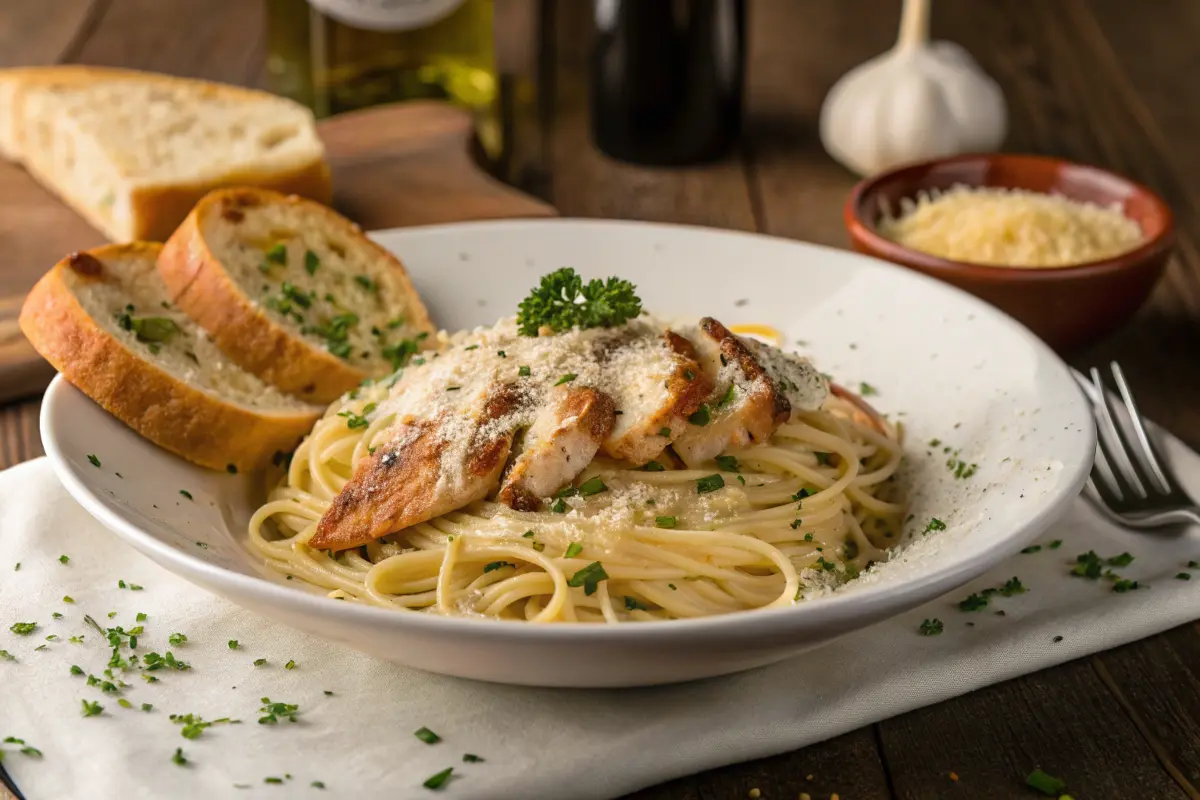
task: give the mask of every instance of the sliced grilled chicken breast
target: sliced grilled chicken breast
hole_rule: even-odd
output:
[[[586,468],[599,451],[636,466],[663,456],[670,443],[685,464],[694,467],[729,449],[766,441],[795,407],[814,408],[824,400],[825,380],[805,361],[738,337],[714,319],[704,318],[696,328],[675,333],[656,320],[641,318],[616,329],[574,330],[550,336],[520,337],[513,319],[449,340],[436,355],[415,359],[382,400],[361,411],[375,423],[383,414],[396,422],[372,443],[376,452],[360,464],[319,524],[310,546],[337,550],[355,546],[490,496],[517,510],[532,511]]]
[[[602,448],[607,455],[639,466],[656,458],[687,425],[688,416],[695,412],[712,391],[713,383],[697,363],[695,349],[688,340],[667,329],[660,341],[651,340],[640,346],[628,346],[617,349],[609,357],[609,366],[617,381],[615,388],[620,414]],[[664,358],[664,350],[670,355]]]
[[[541,508],[543,498],[547,497],[572,480],[590,463],[613,426],[615,409],[612,397],[591,387],[569,388],[564,386],[555,388],[525,434],[522,452],[516,456],[504,478],[497,499],[516,510],[532,511]]]
[[[493,424],[511,413],[517,398],[513,386],[501,384],[476,397],[478,402],[458,411],[474,422],[464,438],[461,418],[444,413],[440,418],[399,423],[392,438],[356,467],[354,477],[339,493],[318,524],[317,533],[307,542],[312,548],[339,550],[357,546],[454,510],[487,496],[497,487],[516,431],[499,429]]]
[[[827,391],[824,380],[808,362],[752,340],[738,337],[715,319],[706,316],[694,331],[690,331],[702,368],[715,388],[705,409],[692,417],[689,425],[671,445],[687,466],[695,468],[725,451],[766,442],[778,427],[788,419],[794,404],[805,409],[819,407]]]

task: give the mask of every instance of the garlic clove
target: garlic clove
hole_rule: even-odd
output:
[[[1001,88],[986,74],[963,48],[951,42],[929,43],[908,41],[848,72],[830,91],[821,109],[819,130],[822,143],[832,157],[859,174],[868,175],[905,163],[966,152],[995,150],[1001,145],[1007,130],[1007,113]]]
[[[883,112],[877,131],[887,131],[887,135],[878,137],[886,144],[881,157],[866,165],[871,173],[899,164],[956,154],[959,137],[954,125],[930,124],[930,120],[944,120],[953,116],[943,88],[937,77],[922,69],[893,82],[886,100],[878,104]]]
[[[962,139],[959,152],[987,152],[999,148],[1007,132],[1007,109],[1001,87],[982,70],[966,50],[952,42],[937,42],[932,45],[932,57],[927,68],[936,76],[943,88],[947,105]]]

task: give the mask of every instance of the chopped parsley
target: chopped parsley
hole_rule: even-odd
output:
[[[572,558],[580,554],[583,550],[582,545],[576,542],[572,542],[566,549],[564,557],[568,558]]]
[[[287,265],[287,251],[285,243],[279,242],[274,245],[265,251],[265,257],[270,262],[279,265]]]
[[[168,642],[173,646],[179,646],[187,642],[188,638],[185,634],[179,633],[171,633],[168,638]]]
[[[183,490],[179,490],[179,494],[189,500],[194,500],[192,494],[187,490]]]
[[[655,522],[657,527],[667,529],[674,529],[677,525],[677,518],[674,516],[655,516]]]
[[[599,476],[594,476],[578,486],[578,491],[581,496],[587,497],[607,491],[608,488]]]
[[[803,519],[797,518],[790,523],[790,527],[794,530],[799,528],[803,523]]]
[[[960,459],[951,457],[947,462],[947,467],[953,472],[955,479],[966,479],[972,477],[976,472],[978,465],[974,463],[968,463]]]
[[[427,778],[423,783],[423,787],[433,790],[437,790],[443,787],[451,776],[454,768],[450,767]]]
[[[351,411],[338,412],[338,415],[347,419],[347,428],[351,430],[368,427],[370,423],[366,416],[374,411],[377,406],[377,403],[368,403],[362,410],[361,415]]]
[[[316,253],[311,250],[306,250],[304,258],[304,267],[306,271],[310,276],[315,275],[320,266],[320,260]]]
[[[946,530],[946,524],[938,518],[931,518],[930,521],[922,532],[922,536],[930,532],[942,531]]]
[[[1039,552],[1043,549],[1041,545],[1032,545],[1024,548],[1020,551],[1023,554],[1031,554]]]
[[[561,514],[566,513],[568,507],[564,499],[560,497],[551,506],[551,510],[552,512]]]
[[[316,780],[311,782],[310,786],[313,788],[324,790],[326,787],[322,781]]]
[[[708,425],[711,419],[710,409],[707,404],[701,404],[698,410],[689,416],[688,420],[690,424],[698,426],[704,426]]]
[[[658,472],[665,471],[665,466],[654,460],[648,462],[641,467],[641,471],[654,472]]]
[[[390,361],[393,370],[398,370],[405,366],[419,350],[418,342],[412,339],[403,339],[398,342],[382,347],[381,355]]]
[[[829,571],[831,572],[836,570],[836,562],[826,560],[823,556],[819,556],[815,566],[824,571]]]
[[[1187,563],[1187,567],[1193,569],[1200,569],[1200,561],[1191,560]]]
[[[531,370],[529,366],[523,365],[518,367],[518,377],[529,377],[531,374]]]
[[[479,763],[486,761],[481,757],[471,753],[467,753],[463,755],[463,761],[467,763]]]
[[[129,313],[122,313],[117,315],[118,326],[125,330],[133,332],[139,342],[154,345],[167,342],[182,330],[172,319],[164,317],[151,317],[137,318],[131,317]],[[150,352],[157,352],[156,348],[152,346]]]
[[[564,267],[541,278],[540,284],[519,304],[517,319],[520,335],[537,336],[541,327],[548,327],[557,333],[574,328],[611,327],[622,324],[642,313],[641,302],[632,283],[612,276],[605,281],[596,279],[586,282],[571,267]]]
[[[718,473],[698,479],[697,484],[697,493],[702,494],[712,492],[723,488],[725,484],[723,477]]]
[[[232,650],[237,650],[239,646],[238,640],[229,640],[227,644],[228,648]]]
[[[414,735],[423,742],[431,745],[442,741],[441,737],[428,728],[423,726],[413,733]]]
[[[301,328],[301,334],[313,334],[326,340],[326,348],[329,353],[344,359],[348,359],[350,355],[350,345],[348,339],[348,330],[359,323],[359,317],[351,311],[333,316],[327,324],[315,325],[306,325]]]
[[[630,596],[625,596],[624,601],[625,607],[627,611],[639,610],[648,611],[649,607],[635,598]]]
[[[1015,575],[999,588],[999,592],[1002,596],[1009,597],[1027,592],[1028,590]]]
[[[926,619],[920,624],[919,629],[920,633],[925,636],[933,636],[942,634],[944,630],[943,622],[939,619],[934,618],[932,619]]]
[[[0,658],[9,661],[16,661],[16,657],[12,655],[6,650],[0,649]]]
[[[667,426],[663,426],[660,430],[658,435],[669,438],[672,434],[671,428]]]
[[[59,555],[59,562],[65,565],[70,562],[69,556],[65,555]]]
[[[866,397],[867,396],[876,395],[879,393],[877,389],[868,383],[864,382],[860,382],[859,391],[860,396]]]
[[[1119,555],[1106,559],[1106,564],[1118,568],[1127,566],[1134,561],[1134,556],[1133,556],[1127,552],[1124,552]]]
[[[510,562],[500,560],[498,561],[490,562],[484,566],[483,571],[485,573],[509,567],[515,568],[517,565]]]
[[[987,607],[990,602],[990,598],[986,595],[978,593],[973,593],[963,600],[959,602],[958,606],[961,611],[972,612],[980,611]]]
[[[185,766],[189,763],[184,755],[181,747],[178,747],[172,757],[172,762],[180,766]]]
[[[1191,580],[1191,574],[1186,572],[1181,572],[1174,575],[1175,579],[1182,580]]]
[[[740,465],[736,457],[727,455],[720,455],[715,458],[715,462],[721,470],[735,473],[740,471]]]
[[[261,701],[263,705],[259,712],[265,715],[258,719],[258,724],[276,724],[282,716],[294,724],[297,720],[296,716],[299,712],[299,705],[279,702],[272,702],[268,697],[262,697]]]
[[[1103,561],[1093,550],[1076,556],[1076,564],[1071,571],[1072,575],[1089,579],[1094,580],[1099,578],[1103,571]]]
[[[609,578],[600,561],[596,561],[584,567],[572,575],[568,582],[569,586],[578,588],[582,586],[587,596],[593,595],[596,591],[599,582]]]
[[[37,622],[18,622],[10,626],[10,631],[18,635],[29,635],[33,633],[37,627]]]
[[[153,705],[149,703],[141,703],[141,710],[144,712],[149,712],[153,710]]]
[[[831,462],[830,454],[825,452],[815,452],[814,455],[819,465],[824,466],[829,466]]]
[[[259,658],[254,661],[253,664],[256,667],[262,666],[266,664],[268,660],[265,658]]]
[[[171,651],[167,651],[161,655],[155,652],[149,652],[142,656],[142,661],[146,669],[150,671],[162,669],[171,669],[182,671],[191,669],[190,665],[186,662],[176,659]]]
[[[284,666],[285,670],[293,670],[298,666],[294,660],[289,660]]]
[[[83,669],[76,665],[72,665],[69,670],[71,675],[81,675],[85,674]]]
[[[1059,539],[1054,540],[1048,544],[1048,548],[1052,550],[1056,550],[1060,548],[1063,544],[1063,540]]]
[[[579,376],[574,373],[566,373],[559,378],[554,385],[556,386],[564,384],[575,380]]]
[[[103,711],[103,707],[96,701],[90,702],[86,700],[81,700],[82,708],[81,712],[83,717],[99,716]]]
[[[1137,580],[1118,579],[1113,583],[1112,591],[1118,593],[1124,593],[1139,589],[1139,584]]]
[[[368,275],[356,275],[353,280],[368,293],[373,293],[377,291],[377,286]]]
[[[93,454],[88,454],[87,457],[88,461],[95,467],[99,468],[101,467],[101,463],[97,456]]]
[[[1061,795],[1067,788],[1066,782],[1060,779],[1050,775],[1040,769],[1036,769],[1026,777],[1026,783],[1027,785],[1048,796],[1057,797]]]
[[[806,488],[801,488],[799,491],[791,496],[791,500],[799,502],[808,497],[813,493]]]
[[[727,390],[717,404],[717,408],[721,408],[732,403],[735,398],[736,389],[735,384],[731,382]]]

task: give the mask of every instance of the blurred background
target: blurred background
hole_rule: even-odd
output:
[[[631,218],[751,230],[840,247],[849,247],[842,206],[860,176],[827,153],[820,136],[821,105],[839,78],[895,45],[902,14],[901,0],[696,0],[637,4],[608,0],[426,0],[420,3],[365,0],[55,0],[49,4],[11,0],[0,6],[0,67],[61,63],[119,66],[264,88],[295,98],[324,118],[369,105],[416,98],[448,98],[471,111],[476,135],[470,151],[481,168],[568,216]],[[1179,235],[1177,254],[1149,301],[1132,321],[1100,344],[1073,354],[1080,362],[1123,355],[1138,384],[1200,400],[1200,376],[1169,355],[1196,352],[1200,297],[1195,233],[1200,233],[1193,196],[1200,177],[1200,109],[1189,100],[1200,57],[1190,44],[1200,32],[1200,4],[1179,0],[1156,1],[1153,14],[1136,13],[1122,0],[986,0],[934,3],[926,19],[933,38],[958,43],[999,87],[1008,114],[998,150],[1055,156],[1110,169],[1148,185],[1172,206]],[[59,253],[44,253],[44,237],[30,240],[30,204],[19,168],[0,163],[0,245],[11,262],[40,267],[0,286],[0,294],[19,295]],[[1149,412],[1172,428],[1182,403],[1158,404],[1153,390],[1147,392]],[[662,106],[662,98],[673,98],[670,119],[648,119],[644,109]],[[377,145],[406,133],[381,125],[369,133]],[[380,22],[379,15],[410,14],[403,31]]]

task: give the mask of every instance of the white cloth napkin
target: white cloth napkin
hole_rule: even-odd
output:
[[[0,645],[17,659],[0,661],[0,738],[13,735],[42,750],[43,758],[21,755],[11,743],[4,763],[28,798],[269,798],[288,797],[553,799],[608,798],[689,773],[798,748],[918,707],[1149,635],[1200,617],[1200,572],[1185,565],[1200,556],[1200,530],[1160,536],[1123,532],[1080,501],[1041,541],[1065,540],[1061,547],[1017,556],[968,588],[785,663],[736,676],[655,689],[592,691],[515,688],[447,678],[387,664],[277,625],[196,588],[151,563],[91,519],[61,488],[43,459],[0,473]],[[132,628],[138,611],[146,614],[138,651],[171,651],[192,670],[155,670],[156,684],[130,674],[121,696],[106,694],[69,670],[73,664],[101,679],[111,650],[83,618],[86,612],[102,625]],[[1143,588],[1118,595],[1107,580],[1091,581],[1068,576],[1074,556],[1090,549],[1106,557],[1129,551],[1137,560],[1119,571]],[[959,599],[1017,575],[1029,592],[1014,597],[993,596],[990,608],[971,614],[957,609]],[[1174,439],[1166,447],[1185,484],[1200,495],[1200,458]],[[168,717],[171,713],[240,718],[243,724],[215,724],[190,741]],[[256,724],[263,698],[300,705],[296,723]],[[452,765],[454,774],[438,795],[421,786],[424,779]],[[943,620],[944,634],[924,637],[917,630],[925,617]],[[424,725],[443,738],[432,746],[413,736]],[[80,700],[101,703],[103,714],[83,718]],[[11,623],[38,622],[28,637],[9,632]],[[187,643],[172,647],[168,635],[186,633]],[[189,763],[182,767],[171,760],[178,746]],[[467,752],[486,760],[464,764]]]

